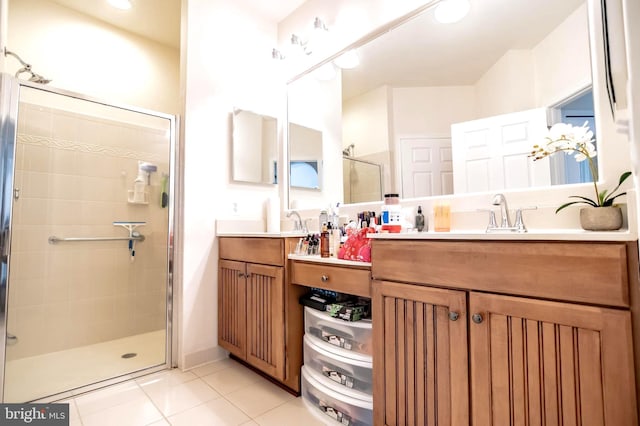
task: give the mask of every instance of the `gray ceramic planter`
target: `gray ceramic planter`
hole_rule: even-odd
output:
[[[623,220],[621,208],[614,206],[609,207],[585,207],[580,210],[580,222],[583,229],[594,231],[600,231],[617,230],[622,227]]]

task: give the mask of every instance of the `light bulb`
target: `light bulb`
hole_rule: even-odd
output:
[[[131,1],[129,0],[108,0],[108,3],[112,6],[118,9],[125,10],[129,10],[132,6]]]
[[[350,69],[354,68],[358,66],[360,62],[359,57],[355,50],[350,50],[341,55],[334,60],[335,65],[343,69]]]
[[[467,15],[470,9],[470,4],[469,0],[442,0],[436,7],[434,14],[436,20],[441,23],[454,23],[459,21]]]
[[[314,76],[317,80],[324,81],[328,81],[334,78],[336,74],[336,71],[333,63],[329,62],[312,71]]]

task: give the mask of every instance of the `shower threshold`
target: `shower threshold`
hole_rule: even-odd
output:
[[[5,369],[4,402],[26,402],[41,399],[46,397],[147,368],[164,364],[166,352],[165,329],[155,331],[77,348],[7,361]],[[123,358],[122,354],[135,353],[135,357]]]

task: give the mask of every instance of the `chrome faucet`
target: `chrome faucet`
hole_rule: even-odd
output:
[[[297,219],[294,220],[294,230],[297,231],[301,231],[305,233],[308,232],[306,228],[306,225],[302,220],[298,212],[294,210],[289,210],[291,211],[287,212],[286,217],[289,218],[293,215],[295,215]]]
[[[500,228],[510,228],[512,227],[509,215],[507,201],[504,195],[499,193],[493,197],[492,204],[496,206],[500,206],[501,216]]]

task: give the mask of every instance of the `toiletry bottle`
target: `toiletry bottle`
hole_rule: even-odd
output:
[[[398,194],[385,194],[384,197],[385,198],[381,213],[382,223],[382,232],[397,233],[401,232],[401,208]]]
[[[322,226],[322,231],[320,237],[320,253],[322,258],[326,258],[330,257],[329,236],[328,228],[326,224]]]
[[[329,257],[335,257],[334,248],[334,243],[336,232],[336,231],[333,227],[332,222],[330,221],[327,226],[329,242]]]
[[[422,212],[422,210],[421,206],[418,206],[417,215],[416,213],[415,222],[415,226],[418,232],[422,232],[425,226],[425,218]]]
[[[329,219],[328,214],[326,210],[322,210],[320,211],[319,220],[319,229],[322,230],[323,225],[325,225],[328,223]]]
[[[146,202],[145,192],[146,184],[144,174],[140,169],[138,175],[134,181],[133,198],[133,202],[138,203],[142,203]]]

